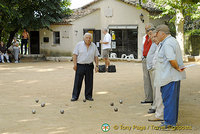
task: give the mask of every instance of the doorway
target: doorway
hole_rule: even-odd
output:
[[[39,31],[31,31],[30,34],[30,54],[40,54],[39,38]]]
[[[138,30],[137,26],[110,26],[109,29],[109,33],[110,33],[112,37],[112,41],[111,45],[112,47],[112,51],[110,52],[116,53],[118,58],[120,58],[122,54],[124,54],[128,55],[133,54],[135,59],[139,58],[138,57]]]

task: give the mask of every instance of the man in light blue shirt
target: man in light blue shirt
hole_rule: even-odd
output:
[[[176,39],[170,35],[170,32],[168,26],[164,25],[160,25],[156,27],[157,35],[158,40],[160,41],[160,45],[161,45],[158,52],[156,63],[156,71],[158,72],[159,76],[159,81],[158,85],[161,86],[161,90],[164,107],[164,126],[167,126],[166,127],[170,125],[175,127],[178,120],[178,111],[179,101],[180,85],[180,81],[186,77],[184,69],[184,66],[180,47]]]
[[[156,44],[156,51],[151,45],[151,47],[147,56],[147,61],[148,61],[147,63],[148,67],[146,68],[148,68],[151,75],[149,75],[154,77],[150,80],[153,80],[151,81],[153,88],[152,86],[153,90],[153,103],[150,110],[153,111],[151,110],[155,109],[155,116],[152,117],[147,120],[150,121],[154,121],[152,122],[159,121],[163,121],[163,111],[164,107],[162,102],[163,102],[160,90],[160,86],[157,86],[157,81],[160,81],[156,78],[159,78],[158,73],[157,75],[155,65],[157,58],[158,50],[160,49],[160,45],[158,40],[156,36],[156,30],[153,30],[151,34],[151,38],[154,44]]]

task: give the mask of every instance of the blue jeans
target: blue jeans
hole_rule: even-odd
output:
[[[180,81],[173,81],[166,85],[161,87],[162,96],[164,107],[164,119],[165,123],[163,124],[168,125],[176,126],[176,124],[178,120],[178,114],[179,102],[180,86]]]

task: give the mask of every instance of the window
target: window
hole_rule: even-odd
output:
[[[53,32],[54,45],[55,44],[60,44],[60,32]]]

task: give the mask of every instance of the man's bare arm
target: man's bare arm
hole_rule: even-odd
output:
[[[177,71],[181,72],[186,68],[182,68],[182,70],[178,65],[177,61],[175,60],[171,60],[169,61],[171,65],[171,66],[177,70]]]
[[[73,60],[74,66],[73,68],[76,72],[77,68],[77,55],[73,54]]]
[[[94,58],[96,66],[95,67],[95,72],[98,72],[98,61],[99,63],[98,58],[96,55],[95,58]]]

